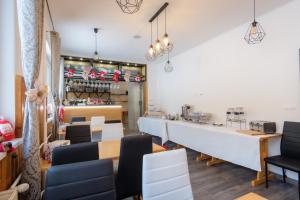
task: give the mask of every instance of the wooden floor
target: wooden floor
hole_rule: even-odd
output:
[[[187,149],[189,169],[190,175],[194,198],[196,200],[232,200],[250,192],[254,192],[270,200],[298,200],[298,191],[297,182],[293,180],[288,180],[288,183],[284,184],[279,177],[271,181],[267,190],[264,185],[262,185],[255,187],[251,187],[250,181],[256,177],[256,172],[246,168],[236,165],[228,163],[227,162],[214,166],[207,167],[206,162],[202,161],[196,161],[196,154],[193,150]],[[156,143],[160,144],[161,142],[159,138],[154,137],[153,140]]]
[[[232,200],[238,197],[250,192],[254,192],[270,200],[298,200],[298,190],[297,185],[295,181],[288,181],[289,183],[284,184],[281,180],[277,178],[277,179],[270,181],[269,188],[267,189],[262,185],[255,187],[250,186],[250,181],[256,176],[256,172],[243,167],[228,163],[225,163],[214,166],[207,167],[205,162],[195,160],[196,153],[191,150],[188,150],[188,158],[190,175],[194,197],[195,200]]]

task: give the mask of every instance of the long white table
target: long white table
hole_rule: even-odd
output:
[[[160,118],[144,117],[140,117],[137,122],[140,133],[141,132],[156,136],[160,137],[162,140],[162,145],[166,142],[168,141],[167,126],[166,128],[167,122],[168,121]]]
[[[263,182],[264,174],[264,164],[263,159],[268,156],[276,155],[280,155],[280,135],[260,135],[254,136],[240,133],[236,130],[232,128],[218,127],[210,125],[204,125],[181,121],[173,121],[146,117],[142,117],[138,122],[140,131],[153,135],[161,137],[164,142],[168,140],[207,155],[242,166],[254,170],[258,172],[257,179],[252,181],[252,185],[257,185]]]

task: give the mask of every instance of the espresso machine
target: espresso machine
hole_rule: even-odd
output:
[[[185,120],[190,120],[189,117],[191,110],[191,106],[187,104],[186,104],[182,106],[182,112],[181,117]]]

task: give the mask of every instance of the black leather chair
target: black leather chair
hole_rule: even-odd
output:
[[[142,169],[143,155],[147,154],[152,153],[152,137],[148,135],[135,135],[133,136],[127,136],[122,138],[121,142],[119,162],[118,167],[118,171],[116,179],[116,183],[117,199],[122,199],[133,196],[137,196],[139,197],[142,193]]]
[[[87,142],[91,142],[91,138],[90,125],[71,125],[66,127],[66,137],[65,135],[66,140],[70,140],[71,144],[74,144]]]
[[[285,169],[290,170],[298,173],[298,182],[299,200],[300,198],[300,122],[285,122],[284,124],[283,133],[282,137],[280,151],[281,149],[281,154],[282,155],[265,158],[265,170],[268,175],[268,164],[271,164],[282,168],[283,176],[283,181],[286,182],[286,176]],[[268,176],[266,176],[266,188],[268,188]]]
[[[49,169],[47,173],[45,190],[44,197],[45,200],[65,200],[69,199],[92,200],[116,200],[115,186],[113,172],[113,165],[112,160],[96,160],[94,161],[80,162],[76,163],[54,166]]]
[[[98,143],[96,142],[91,142],[87,143],[83,143],[65,146],[58,147],[53,149],[52,156],[52,166],[58,165],[67,164],[78,162],[81,162],[93,160],[99,160],[99,156]]]
[[[121,120],[105,120],[105,124],[117,123],[121,123]]]
[[[86,121],[86,118],[84,117],[72,117],[71,119],[71,123],[76,122],[82,122]]]

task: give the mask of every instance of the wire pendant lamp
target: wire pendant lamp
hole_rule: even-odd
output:
[[[164,67],[164,71],[168,73],[173,71],[173,66],[171,62],[170,63],[169,55],[169,51],[168,54],[168,59]]]
[[[152,22],[151,24],[151,35],[150,44],[147,54],[146,52],[146,56],[145,56],[148,61],[152,61],[156,59],[156,55],[153,44],[152,41],[153,43],[152,30]]]
[[[167,13],[165,8],[165,32],[163,38],[163,46],[162,48],[164,53],[168,53],[172,51],[173,49],[173,45],[174,47],[173,43],[171,43],[169,36],[167,33]]]
[[[261,25],[256,20],[256,0],[254,0],[254,20],[250,25],[248,29],[244,38],[247,43],[250,44],[257,44],[261,42],[264,38],[266,34],[263,29]]]
[[[100,56],[98,52],[98,43],[97,36],[99,28],[98,30],[98,28],[94,28],[95,38],[95,47],[94,56],[94,60],[98,61],[99,59],[100,61]]]
[[[128,14],[132,14],[138,12],[140,8],[143,1],[144,0],[116,0],[117,3],[123,12]]]

